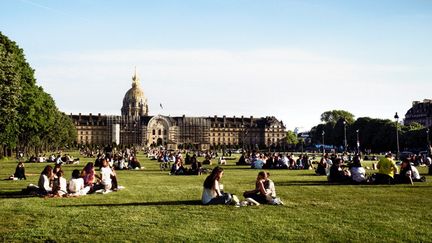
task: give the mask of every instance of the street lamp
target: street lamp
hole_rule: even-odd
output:
[[[347,123],[345,119],[343,120],[344,130],[344,151],[346,154],[347,150],[347,140],[346,131],[346,127]]]
[[[397,150],[396,159],[399,159],[400,150],[399,149],[399,138],[398,129],[399,117],[397,113],[397,111],[394,116],[394,117],[396,120],[396,134]]]
[[[357,144],[357,153],[360,154],[360,148],[359,133],[359,129],[356,130]]]
[[[325,131],[322,131],[322,140],[323,154],[325,153],[324,139]]]
[[[427,150],[429,154],[431,146],[429,135],[430,130],[428,127],[426,130],[427,138],[427,142],[428,146]],[[430,157],[430,154],[429,155]]]

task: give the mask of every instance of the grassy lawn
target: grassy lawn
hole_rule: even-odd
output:
[[[0,241],[17,241],[110,241],[171,242],[175,241],[250,242],[297,242],[301,241],[314,242],[430,242],[432,238],[432,177],[427,175],[427,182],[410,185],[379,186],[371,185],[328,185],[325,177],[317,176],[311,171],[271,170],[271,179],[275,182],[277,194],[285,202],[284,206],[263,205],[237,208],[233,206],[201,206],[200,201],[203,181],[206,175],[198,176],[169,176],[167,171],[159,171],[159,163],[145,159],[142,155],[138,158],[146,169],[138,171],[118,171],[119,184],[127,188],[123,190],[105,195],[97,194],[73,198],[53,198],[25,197],[17,194],[30,183],[37,184],[39,174],[46,164],[26,164],[26,171],[29,175],[26,181],[0,180]],[[241,196],[243,191],[253,188],[258,171],[235,165],[234,160],[228,160],[222,180],[225,190]],[[0,161],[0,178],[6,178],[15,171],[16,161]],[[72,169],[82,169],[86,162],[95,160],[81,158],[81,165],[64,165],[65,177],[69,180]],[[426,168],[419,168],[421,175],[426,175]]]

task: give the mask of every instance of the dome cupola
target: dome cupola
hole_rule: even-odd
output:
[[[148,107],[147,100],[142,89],[140,87],[140,81],[135,68],[135,72],[133,77],[132,78],[132,88],[129,89],[126,93],[123,100],[123,105],[121,109],[121,114],[124,116],[147,116],[148,114]]]

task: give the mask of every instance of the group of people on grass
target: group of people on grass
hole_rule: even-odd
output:
[[[311,160],[307,154],[301,154],[297,160],[295,159],[293,154],[277,153],[266,153],[252,152],[250,153],[243,153],[239,160],[236,164],[239,165],[248,165],[252,167],[250,168],[257,169],[307,169],[305,170],[313,169],[313,166]]]
[[[89,162],[81,171],[77,169],[72,171],[71,179],[68,182],[65,177],[61,164],[57,164],[53,167],[50,165],[45,166],[39,177],[37,186],[32,184],[29,185],[24,191],[30,194],[52,197],[75,196],[80,196],[96,192],[104,193],[115,191],[123,187],[118,186],[116,173],[105,158],[101,163],[99,174],[95,173],[95,166],[93,162]]]
[[[170,169],[170,175],[201,175],[205,170],[202,163],[197,160],[197,156],[194,152],[191,156],[187,151],[184,159],[183,154],[179,151],[175,152],[162,149],[154,149],[148,153],[148,157],[153,160],[157,160],[160,164],[161,170]]]
[[[238,206],[257,205],[264,204],[283,205],[283,203],[280,199],[276,197],[276,192],[275,187],[273,181],[269,179],[269,173],[264,171],[259,172],[255,183],[255,187],[253,190],[245,191],[243,194],[245,200],[241,201],[239,199],[236,195],[223,191],[223,186],[220,181],[224,173],[223,167],[216,166],[212,171],[206,178],[203,184],[202,201],[203,205],[225,204],[227,205],[232,204]]]
[[[412,163],[412,161],[410,157],[403,158],[400,166],[400,170],[393,159],[393,155],[391,153],[387,153],[384,157],[379,160],[376,166],[379,172],[367,177],[365,168],[361,165],[361,158],[359,154],[354,155],[352,162],[346,165],[343,156],[339,156],[335,154],[331,156],[324,154],[319,163],[315,172],[318,175],[326,175],[329,182],[342,183],[367,184],[402,184],[404,183],[413,184],[413,182],[420,182],[425,181],[425,177],[421,177],[416,167]]]

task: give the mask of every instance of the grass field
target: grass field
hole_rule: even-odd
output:
[[[329,185],[325,177],[315,176],[312,171],[274,170],[270,171],[272,179],[275,183],[278,195],[285,202],[284,206],[261,205],[237,208],[233,206],[201,206],[200,201],[203,181],[206,175],[198,176],[169,176],[167,171],[160,171],[158,163],[140,156],[139,160],[147,169],[138,171],[118,171],[119,184],[126,187],[124,190],[103,195],[97,194],[73,198],[46,198],[22,196],[18,193],[30,183],[37,184],[38,176],[45,164],[26,164],[26,172],[31,175],[24,181],[0,180],[0,240],[6,242],[38,241],[79,242],[123,241],[142,242],[205,242],[301,242],[432,242],[432,177],[427,175],[427,182],[410,185],[379,186],[371,185]],[[226,166],[222,182],[226,191],[239,195],[244,191],[253,188],[258,171],[236,165],[231,159]],[[16,161],[6,160],[0,162],[0,178],[6,178],[15,171]],[[68,180],[73,169],[81,169],[87,161],[95,160],[81,158],[81,165],[64,165],[65,175]],[[426,168],[419,168],[421,174],[426,175]]]

